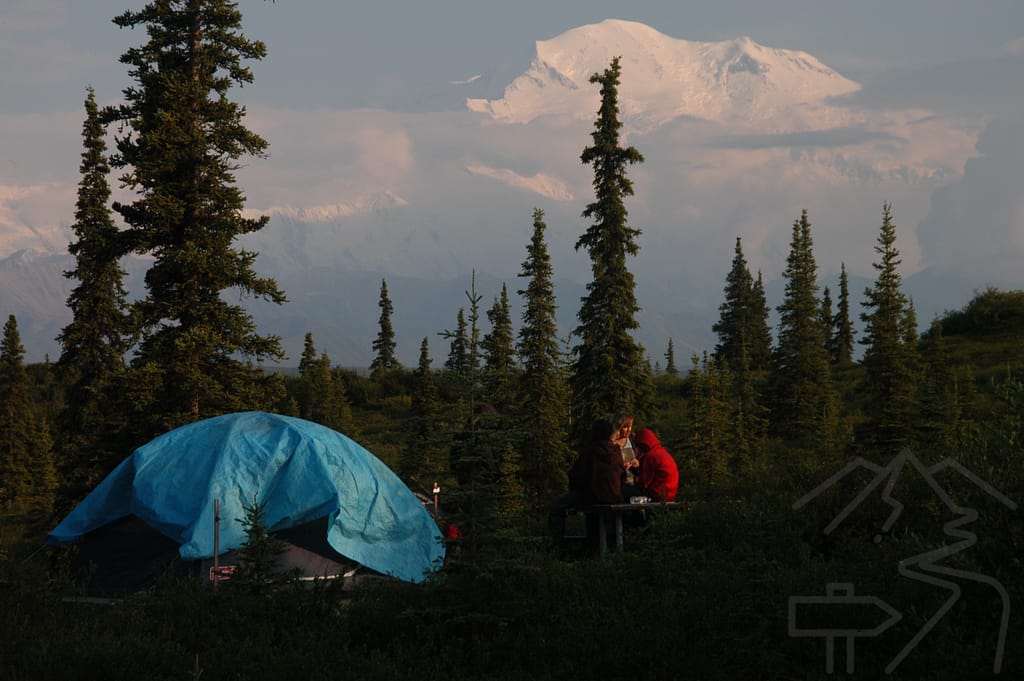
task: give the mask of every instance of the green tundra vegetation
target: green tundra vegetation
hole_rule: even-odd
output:
[[[252,78],[243,61],[262,57],[264,45],[241,36],[238,8],[226,0],[157,1],[114,20],[122,27],[146,26],[148,43],[123,55],[133,79],[122,105],[100,109],[87,90],[80,186],[74,221],[72,321],[61,333],[62,355],[55,363],[26,364],[16,318],[8,316],[0,343],[0,679],[667,679],[986,678],[1024,675],[1021,502],[1024,498],[1024,292],[989,289],[931,321],[923,335],[902,285],[892,206],[882,205],[873,283],[853,310],[844,263],[838,292],[819,289],[811,219],[805,209],[794,221],[782,300],[767,301],[761,273],[750,272],[739,237],[724,276],[716,345],[679,366],[671,337],[657,351],[637,345],[633,282],[626,261],[643,246],[642,231],[629,225],[624,201],[633,193],[626,166],[643,161],[638,150],[619,146],[619,59],[591,79],[602,93],[592,141],[580,158],[594,169],[595,198],[582,215],[591,222],[576,244],[591,255],[594,270],[572,339],[559,338],[544,211],[537,207],[515,290],[523,305],[517,330],[507,283],[490,302],[473,287],[451,307],[455,325],[421,341],[418,365],[404,368],[394,355],[396,339],[386,280],[381,282],[374,362],[364,371],[336,365],[308,333],[296,373],[267,370],[262,362],[281,357],[278,338],[260,335],[243,308],[227,303],[226,290],[286,304],[286,294],[253,270],[254,254],[233,248],[234,238],[266,222],[240,218],[244,197],[232,177],[242,157],[263,155],[267,143],[243,127],[244,113],[226,94]],[[105,603],[84,599],[68,568],[73,549],[45,549],[45,534],[136,446],[173,427],[227,412],[251,408],[315,420],[359,440],[419,492],[441,484],[443,505],[462,532],[444,564],[421,585],[381,579],[347,591],[340,582],[305,586],[261,569],[273,548],[256,507],[247,518],[249,570],[220,590],[168,579],[153,590]],[[638,427],[654,428],[681,468],[681,512],[655,512],[626,530],[625,550],[598,561],[586,542],[557,558],[548,552],[547,502],[562,490],[586,424],[620,409],[633,411]],[[130,253],[153,256],[144,297],[128,301],[119,262]],[[114,168],[133,201],[111,203],[108,175]],[[116,151],[107,157],[105,126],[115,134]],[[770,303],[779,312],[777,328],[769,328]]]

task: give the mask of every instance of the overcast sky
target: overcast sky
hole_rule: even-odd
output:
[[[747,36],[764,45],[808,51],[847,77],[863,83],[888,72],[990,58],[1004,46],[1024,37],[1024,4],[1016,0],[992,0],[981,3],[949,0],[720,0],[716,2],[572,0],[521,0],[504,4],[485,0],[384,0],[344,2],[333,0],[242,0],[245,33],[268,44],[269,57],[257,66],[251,101],[306,106],[380,106],[398,101],[398,91],[431,86],[493,70],[523,71],[531,61],[534,41],[548,39],[578,25],[619,17],[646,23],[675,38],[708,41]],[[138,9],[143,3],[123,0],[1,0],[0,11],[0,114],[8,115],[79,109],[81,88],[90,83],[110,97],[126,85],[126,71],[117,56],[143,40],[142,30],[118,29],[110,20],[127,9]]]
[[[958,116],[981,137],[976,164],[963,166],[961,183],[933,197],[932,202],[947,209],[915,217],[911,228],[936,239],[955,234],[965,248],[973,241],[949,218],[993,201],[1000,205],[995,214],[1007,220],[993,249],[1024,253],[1024,221],[1019,182],[1005,181],[998,196],[983,192],[992,176],[1021,177],[1022,93],[1024,89],[1024,5],[1020,0],[855,0],[747,0],[689,1],[527,0],[500,3],[483,0],[353,0],[241,0],[244,33],[268,44],[268,58],[253,64],[254,84],[232,95],[248,105],[252,124],[274,132],[268,142],[278,164],[270,172],[285,179],[282,164],[301,168],[305,154],[323,153],[322,144],[300,139],[309,121],[346,120],[343,109],[383,109],[402,114],[463,110],[467,91],[451,84],[478,76],[471,96],[495,99],[530,64],[537,40],[547,40],[578,26],[614,17],[642,22],[673,38],[711,42],[746,36],[765,46],[806,51],[864,88],[850,100],[858,107],[922,108],[942,116]],[[145,41],[144,30],[119,29],[110,19],[126,10],[142,8],[142,0],[0,0],[0,210],[17,200],[18,220],[38,225],[68,221],[77,175],[84,89],[92,84],[101,103],[117,102],[131,81],[119,55]],[[349,148],[366,162],[361,174],[412,172],[408,137],[387,132]],[[835,145],[870,140],[874,132],[853,129],[829,132]],[[920,246],[936,262],[957,260],[956,252],[939,252],[934,242]],[[813,142],[815,131],[794,135],[786,142],[795,146]],[[305,203],[312,206],[341,190],[333,184]],[[250,195],[259,210],[280,201],[277,197]],[[758,138],[732,138],[731,146],[757,148]],[[296,205],[304,204],[296,188],[280,194]],[[985,252],[975,252],[973,262],[985,262]]]
[[[632,0],[522,0],[498,3],[487,0],[240,0],[245,35],[267,44],[268,57],[251,65],[255,82],[230,96],[248,106],[247,124],[269,140],[270,159],[248,162],[238,175],[249,207],[259,212],[285,205],[299,210],[374,204],[394,194],[424,220],[409,235],[387,220],[359,236],[345,233],[344,249],[356,261],[377,249],[377,259],[400,272],[422,263],[429,248],[437,261],[513,278],[522,259],[532,206],[546,206],[553,259],[559,274],[582,282],[588,263],[573,247],[590,181],[577,159],[587,134],[535,126],[488,126],[466,111],[466,97],[494,100],[531,65],[536,43],[609,18],[642,22],[673,39],[721,42],[745,36],[765,47],[804,51],[863,87],[840,101],[854,123],[780,130],[714,131],[679,150],[671,146],[686,123],[640,139],[649,162],[634,171],[638,192],[629,213],[644,229],[644,242],[635,265],[643,299],[681,301],[686,295],[714,311],[736,236],[742,237],[749,261],[771,281],[783,271],[790,222],[808,207],[816,229],[815,250],[822,276],[834,276],[842,262],[855,276],[870,277],[882,201],[893,200],[905,275],[932,265],[960,271],[966,292],[988,284],[1024,289],[1024,284],[1024,66],[1024,3],[1020,0]],[[94,86],[100,104],[117,103],[132,81],[119,55],[146,42],[144,29],[119,29],[111,19],[127,10],[144,7],[143,0],[0,0],[0,258],[22,248],[60,249],[74,214],[86,86]],[[390,244],[409,239],[409,262],[400,262]],[[531,149],[557,155],[559,162],[524,153]],[[514,217],[495,221],[498,207]],[[906,180],[891,178],[907,167]]]

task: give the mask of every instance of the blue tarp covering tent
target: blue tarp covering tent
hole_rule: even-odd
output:
[[[132,515],[175,544],[182,560],[201,560],[214,556],[214,499],[220,503],[219,548],[222,553],[243,546],[246,532],[240,520],[254,503],[263,504],[263,523],[271,533],[307,525],[325,517],[326,542],[335,552],[370,569],[408,581],[420,582],[443,561],[444,549],[438,526],[420,501],[388,467],[355,441],[325,426],[296,418],[260,412],[245,412],[219,416],[177,428],[138,448],[85,498],[46,538],[50,546],[78,542],[93,532]]]

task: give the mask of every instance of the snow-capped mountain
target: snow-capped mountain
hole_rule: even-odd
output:
[[[830,98],[854,92],[860,87],[804,52],[764,47],[747,37],[718,42],[699,42],[671,38],[642,23],[610,19],[597,24],[583,26],[536,44],[536,56],[527,71],[508,85],[501,100],[467,99],[468,109],[486,114],[503,123],[526,123],[543,116],[592,120],[600,97],[589,80],[592,74],[603,71],[615,56],[620,56],[623,75],[619,91],[620,110],[625,123],[637,130],[649,130],[681,116],[745,127],[769,124],[778,130],[796,129],[813,121],[837,123],[842,115],[824,103]]]
[[[846,99],[860,87],[805,52],[762,46],[747,37],[713,43],[681,40],[634,21],[608,20],[537,42],[534,58],[518,76],[509,78],[500,99],[467,99],[459,109],[421,113],[368,110],[312,111],[250,107],[256,130],[270,141],[270,158],[253,160],[238,172],[249,215],[270,215],[267,227],[240,240],[241,247],[259,252],[257,270],[280,281],[292,303],[258,310],[257,322],[291,342],[289,353],[297,356],[306,329],[331,337],[325,348],[336,362],[358,366],[368,363],[379,311],[376,307],[381,277],[388,279],[399,333],[405,317],[423,317],[409,338],[398,339],[413,364],[420,338],[452,326],[471,271],[482,281],[505,282],[513,293],[530,238],[534,208],[544,209],[551,263],[568,296],[558,300],[560,324],[571,329],[591,263],[574,245],[586,226],[580,214],[593,195],[591,169],[580,163],[601,94],[588,78],[621,56],[620,108],[628,141],[642,152],[646,162],[629,170],[637,194],[627,201],[630,223],[642,231],[639,255],[630,262],[644,314],[643,341],[655,363],[672,337],[679,357],[705,349],[738,236],[753,272],[761,271],[770,290],[784,268],[792,223],[806,207],[814,227],[815,253],[823,278],[835,277],[843,263],[852,276],[870,277],[882,201],[893,202],[905,277],[924,267],[914,229],[930,214],[934,194],[987,165],[966,161],[988,153],[1009,153],[1006,143],[976,148],[980,124],[918,109],[868,109],[851,106]],[[54,325],[39,322],[64,300],[69,285],[52,262],[49,270],[2,260],[19,249],[63,252],[70,234],[78,176],[68,176],[64,185],[0,186],[0,314],[31,315],[38,336],[21,329],[31,358],[54,352]],[[929,290],[936,309],[915,296],[919,320],[966,303],[972,290],[1004,280],[958,280],[956,294]],[[437,87],[478,94],[483,69],[467,64],[465,84],[441,83]],[[946,194],[943,204],[968,200],[980,182]],[[1002,253],[1020,253],[1021,246],[1007,237],[1000,241]],[[401,305],[400,279],[408,285],[410,311]],[[77,125],[67,133],[69,149],[79,143]],[[501,288],[480,291],[485,307]],[[930,271],[930,281],[943,282],[942,272]],[[995,205],[987,193],[980,205]]]
[[[0,184],[0,258],[23,250],[27,254],[34,252],[57,253],[65,250],[71,236],[67,225],[73,221],[74,199],[74,184],[70,187],[41,184],[21,186]]]

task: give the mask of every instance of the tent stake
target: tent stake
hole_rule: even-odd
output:
[[[215,590],[218,585],[220,575],[219,566],[219,499],[214,499],[214,506],[214,573],[213,586]]]

